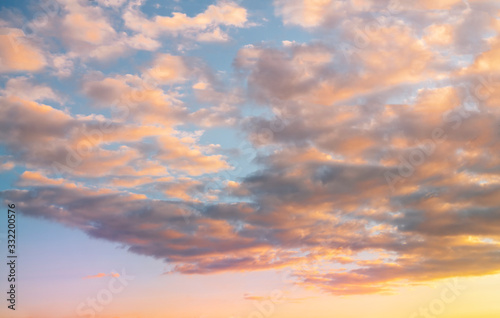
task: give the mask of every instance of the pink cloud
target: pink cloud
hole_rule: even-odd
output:
[[[99,273],[99,274],[83,277],[83,279],[93,279],[105,277],[118,277],[121,276],[117,273],[113,273],[107,274],[103,273]]]

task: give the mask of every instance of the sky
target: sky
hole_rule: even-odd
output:
[[[0,317],[12,318],[302,318],[496,318],[500,316],[500,107],[500,2],[495,0],[171,0],[1,0],[0,5],[0,196],[3,211],[0,218],[1,296]],[[15,311],[9,307],[8,225],[9,205],[15,205],[16,253]]]

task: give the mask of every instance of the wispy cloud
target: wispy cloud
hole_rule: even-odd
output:
[[[118,277],[121,275],[117,273],[104,274],[106,273],[97,273],[99,274],[87,276],[82,278],[83,279],[93,279],[107,277]]]

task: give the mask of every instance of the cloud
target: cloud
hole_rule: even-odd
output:
[[[156,38],[162,35],[180,35],[195,38],[200,41],[209,42],[223,42],[229,40],[228,35],[223,32],[220,28],[221,26],[230,27],[244,27],[247,20],[247,10],[233,2],[225,1],[220,1],[215,4],[209,6],[204,12],[200,13],[193,17],[190,17],[183,13],[179,12],[173,12],[171,16],[155,16],[149,20],[139,9],[142,3],[140,0],[135,2],[131,2],[123,16],[124,21],[127,28],[151,38]]]
[[[375,20],[379,18],[384,19],[388,17],[402,17],[408,14],[413,15],[421,13],[425,15],[429,14],[433,14],[435,10],[448,10],[450,11],[467,9],[469,5],[467,5],[461,0],[441,0],[433,1],[427,0],[415,2],[415,1],[400,0],[396,1],[388,0],[381,1],[367,0],[353,0],[345,1],[323,0],[293,0],[289,1],[281,0],[276,0],[273,2],[276,15],[282,17],[284,25],[296,25],[308,29],[336,27],[344,21],[358,18],[365,19],[369,15],[373,16],[367,19]],[[360,23],[359,28],[365,26]]]
[[[327,10],[335,5],[335,1],[327,0],[316,0],[294,1],[288,1],[276,0],[274,3],[278,15],[282,15],[285,24],[297,24],[306,27],[312,27],[317,26],[322,23],[325,17],[325,13]]]
[[[74,67],[74,63],[71,58],[63,54],[58,54],[60,55],[53,55],[52,58],[52,65],[55,70],[54,69],[54,74],[59,77],[64,78],[64,77],[68,77],[72,74]]]
[[[0,72],[4,73],[17,72],[38,72],[46,66],[47,62],[41,50],[25,36],[24,32],[20,29],[12,28],[2,28],[2,31],[0,35]]]
[[[3,72],[17,71],[37,71],[48,65],[53,68],[58,76],[65,77],[70,75],[75,63],[88,60],[109,61],[118,56],[124,56],[136,50],[156,51],[162,44],[141,34],[130,36],[124,32],[117,32],[116,19],[118,12],[111,12],[100,6],[92,5],[96,2],[69,0],[57,0],[49,5],[41,4],[37,17],[31,19],[22,17],[26,22],[21,23],[13,18],[1,22],[7,26],[22,25],[22,29],[10,27],[3,28],[6,35],[2,36],[4,44],[0,55],[5,64]],[[120,1],[100,1],[103,6],[119,7],[123,2]],[[23,30],[29,31],[29,35],[25,36]]]
[[[133,48],[138,50],[155,51],[159,48],[161,47],[161,43],[153,39],[147,37],[142,34],[136,34],[126,40],[127,45],[128,45]]]
[[[118,55],[124,55],[130,48],[129,46],[130,40],[124,33],[118,33],[112,23],[110,18],[100,6],[93,6],[89,3],[72,0],[60,0],[57,6],[58,10],[50,14],[45,23],[36,26],[35,30],[38,35],[47,39],[51,37],[59,39],[67,50],[66,57],[73,60],[80,58],[84,60],[88,59],[107,60]],[[132,46],[143,49],[149,49],[152,45],[142,45],[137,43]],[[147,43],[146,39],[142,39],[143,42]],[[30,23],[35,24],[36,20]]]
[[[60,103],[62,102],[62,98],[55,93],[49,86],[41,85],[37,85],[33,83],[31,78],[23,76],[18,77],[13,77],[8,80],[5,85],[5,90],[1,90],[0,93],[1,94],[8,97],[11,96],[16,96],[23,99],[28,100],[36,101],[51,100]]]
[[[201,42],[225,42],[229,41],[229,36],[225,33],[219,28],[218,27],[211,31],[207,32],[198,34],[196,37],[197,40]]]
[[[4,162],[0,164],[0,172],[8,171],[13,169],[15,167],[15,163],[11,161],[8,160],[8,156],[6,159],[5,156],[2,156],[2,161],[4,161]]]
[[[277,303],[285,302],[290,303],[299,303],[305,300],[307,300],[312,298],[314,297],[304,297],[300,298],[294,297],[290,297],[286,296],[287,292],[279,291],[275,291],[274,290],[272,294],[267,296],[253,295],[249,293],[245,293],[243,296],[244,299],[247,300],[255,301],[270,300]]]
[[[183,58],[179,56],[174,56],[166,54],[161,54],[156,57],[152,64],[152,67],[147,72],[152,78],[158,81],[158,83],[165,84],[182,82],[186,81],[189,75],[189,70]]]
[[[388,15],[388,1],[316,1],[275,1],[276,11],[286,26],[304,27],[317,40],[306,42],[255,43],[239,48],[233,62],[234,72],[217,73],[199,59],[171,52],[153,53],[137,73],[83,70],[77,98],[90,101],[83,114],[33,74],[9,78],[0,93],[0,140],[9,152],[2,169],[24,168],[13,189],[0,192],[3,199],[19,203],[20,210],[28,216],[45,218],[80,230],[93,237],[119,243],[133,253],[158,258],[170,264],[173,272],[187,275],[291,268],[294,283],[336,295],[388,293],[408,283],[425,283],[449,277],[490,275],[500,272],[498,251],[500,220],[498,212],[500,186],[499,129],[499,22],[488,12],[499,6],[493,1],[441,1],[403,2]],[[119,56],[127,46],[157,50],[161,35],[203,40],[227,39],[227,28],[246,26],[247,10],[232,2],[218,2],[192,17],[178,12],[171,15],[147,17],[140,10],[140,1],[121,8],[126,27],[135,33],[130,35],[116,30],[107,14],[115,9],[86,6],[68,1],[58,23],[80,25],[81,34],[63,34],[64,45],[82,58]],[[218,126],[250,145],[246,150],[211,144],[205,132]],[[66,64],[69,56],[51,52],[56,72],[79,67]],[[249,167],[233,171],[232,157],[247,159]],[[249,294],[248,299],[262,299]]]
[[[82,279],[92,279],[106,277],[117,277],[121,276],[117,273],[113,273],[107,274],[103,273],[99,273],[99,274],[87,276]]]
[[[114,106],[121,107],[114,119],[96,115],[83,116],[71,114],[48,105],[39,103],[34,100],[61,99],[49,88],[41,85],[33,86],[26,77],[10,78],[0,98],[4,106],[1,112],[4,119],[0,132],[3,142],[17,159],[35,169],[41,169],[49,173],[65,174],[79,176],[107,176],[111,179],[134,175],[139,176],[149,175],[160,178],[169,175],[168,171],[193,175],[211,173],[230,168],[223,155],[210,153],[218,146],[198,144],[198,140],[203,132],[189,133],[175,129],[188,114],[182,106],[174,105],[160,88],[151,89],[143,87],[142,79],[133,75],[122,78],[106,78],[100,81],[87,81],[84,85],[84,91],[96,100],[106,102],[115,96],[121,96]],[[117,145],[116,149],[107,149],[106,145]],[[148,138],[148,146],[142,141]]]
[[[298,44],[280,48],[251,46],[240,49],[235,60],[235,66],[248,74],[248,82],[250,97],[263,104],[274,103],[272,104],[285,103],[287,107],[273,106],[274,113],[289,113],[285,116],[298,116],[298,112],[309,112],[307,105],[321,105],[328,106],[354,103],[360,99],[374,99],[376,95],[395,94],[403,91],[398,87],[415,84],[422,81],[442,77],[447,67],[445,63],[440,63],[435,53],[414,38],[410,29],[406,27],[392,26],[380,29],[371,38],[372,44],[363,49],[344,52],[324,43]],[[395,52],[406,52],[401,55]],[[332,108],[325,111],[333,111]]]
[[[114,8],[118,8],[122,6],[126,1],[127,0],[97,0],[98,3],[104,6],[112,7]]]

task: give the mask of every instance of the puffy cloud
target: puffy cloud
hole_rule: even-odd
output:
[[[41,50],[27,38],[21,29],[11,28],[2,28],[2,32],[0,34],[0,72],[6,73],[13,72],[35,72],[41,70],[46,66],[47,62]]]
[[[106,21],[97,8],[85,7],[85,9],[79,8],[83,12],[79,12],[76,10],[65,15],[62,21],[62,26],[65,33],[64,37],[71,42],[84,42],[93,45],[98,45],[110,41],[116,34],[116,33],[112,26]]]
[[[199,145],[198,140],[203,132],[191,133],[181,132],[174,127],[182,123],[187,114],[183,107],[174,105],[169,109],[171,103],[160,88],[150,89],[141,87],[142,80],[136,75],[122,78],[106,78],[101,81],[87,81],[84,85],[84,91],[98,101],[109,102],[116,96],[121,97],[113,106],[118,108],[116,116],[109,118],[99,115],[80,116],[71,114],[48,105],[36,102],[36,100],[60,99],[50,88],[40,85],[32,85],[26,77],[11,78],[7,83],[1,99],[3,106],[1,110],[3,121],[0,133],[3,142],[17,159],[28,166],[58,174],[66,174],[79,176],[119,178],[126,176],[149,176],[159,178],[167,176],[169,171],[192,175],[211,173],[230,168],[223,155],[212,154],[217,145]]]
[[[117,8],[121,7],[126,1],[127,0],[97,0],[98,3],[104,6],[110,7]]]
[[[154,159],[168,164],[169,168],[185,172],[190,175],[198,175],[206,173],[211,173],[230,168],[222,155],[210,155],[211,149],[216,145],[202,146],[197,144],[201,131],[191,134],[184,133],[177,131],[174,127],[193,117],[189,115],[186,109],[174,98],[172,99],[159,88],[150,85],[137,76],[127,76],[129,77],[108,78],[98,81],[92,80],[84,83],[84,91],[99,102],[105,103],[115,102],[114,106],[125,107],[125,119],[139,121],[143,125],[159,125],[163,127],[152,131],[142,130],[135,131],[144,137],[149,136],[155,136],[154,146],[156,150],[154,155]],[[156,59],[154,68],[146,73],[160,84],[181,82],[186,80],[188,70],[181,58],[163,54]]]
[[[214,145],[206,147],[197,145],[196,143],[199,137],[197,134],[193,134],[189,137],[183,137],[181,133],[180,137],[173,135],[160,137],[158,141],[159,151],[155,158],[169,163],[169,165],[175,169],[181,170],[186,172],[190,175],[198,175],[206,173],[212,173],[231,168],[229,165],[224,159],[224,155],[208,155],[210,148],[215,147]]]
[[[446,33],[448,37],[440,39],[459,52],[464,46],[462,30],[445,24],[429,24],[422,42],[410,23],[404,26],[381,26],[369,32],[365,46],[353,48],[350,62],[345,65],[342,47],[317,44],[286,43],[283,48],[248,46],[240,50],[234,64],[247,74],[250,96],[283,116],[283,126],[278,129],[270,118],[246,118],[244,127],[257,147],[271,147],[255,160],[264,167],[259,173],[245,177],[241,183],[232,183],[228,188],[258,204],[260,213],[244,218],[247,222],[266,226],[270,241],[286,246],[303,246],[312,264],[298,269],[296,275],[299,284],[314,286],[334,294],[380,293],[396,288],[406,280],[422,282],[460,275],[464,276],[493,274],[497,272],[495,250],[498,246],[498,220],[493,214],[498,183],[496,164],[499,160],[493,153],[499,120],[497,108],[498,79],[493,76],[496,41],[490,38],[490,48],[478,46],[476,59],[466,67],[451,63],[430,46],[443,46],[432,33]],[[346,40],[357,35],[344,26],[356,26],[352,19],[337,24]],[[461,9],[460,4],[440,2],[435,7]],[[478,25],[482,33],[496,26],[485,18],[485,24]],[[377,259],[371,260],[358,256],[361,251],[376,253]],[[350,264],[349,268],[332,272],[333,263]],[[480,258],[485,266],[466,260]],[[462,17],[465,25],[470,15],[467,11]],[[321,22],[309,23],[303,26],[319,26]],[[268,138],[261,138],[264,131],[270,131]],[[473,47],[472,41],[465,40],[468,46]],[[314,56],[309,60],[300,56]],[[326,221],[327,226],[318,226]]]
[[[196,37],[197,40],[201,42],[225,42],[229,40],[229,36],[225,33],[219,28],[218,27],[211,31],[203,33],[199,33]]]
[[[127,41],[125,42],[131,47],[138,50],[155,51],[162,46],[161,45],[158,41],[147,37],[142,34],[137,34],[125,40]]]
[[[439,78],[443,72],[439,59],[433,59],[436,55],[413,36],[409,28],[395,26],[379,29],[371,38],[372,44],[362,49],[355,49],[351,51],[343,51],[320,43],[291,45],[280,49],[252,46],[241,49],[235,61],[236,66],[248,72],[248,83],[252,97],[263,103],[285,101],[289,104],[308,105],[312,104],[333,105],[339,102],[344,102],[358,98],[365,98],[391,88],[395,85],[407,85],[431,78]]]
[[[61,103],[63,99],[55,93],[50,87],[43,85],[38,85],[34,84],[30,78],[26,77],[13,77],[8,80],[5,85],[5,90],[0,91],[1,94],[7,97],[12,96],[16,96],[23,99],[28,100],[37,101],[50,100],[55,101]]]
[[[130,4],[123,15],[123,18],[127,27],[132,30],[148,37],[155,38],[163,34],[170,35],[177,35],[190,36],[200,41],[213,42],[227,41],[229,36],[220,29],[221,26],[243,27],[247,21],[247,10],[233,2],[220,1],[215,4],[209,6],[204,12],[200,13],[193,17],[190,17],[183,13],[179,12],[173,12],[172,16],[155,16],[149,20],[138,8],[142,3],[138,1]]]
[[[426,30],[426,34],[423,40],[430,45],[446,46],[451,44],[453,40],[453,29],[451,25],[430,25]]]
[[[52,138],[57,138],[64,137],[65,133],[71,129],[72,118],[64,112],[46,105],[21,99],[15,96],[2,97],[2,107],[0,111],[2,112],[2,128],[1,132],[3,142],[12,147],[28,147],[37,143],[44,144],[50,142]],[[40,118],[47,119],[40,122]]]
[[[152,68],[147,71],[149,75],[160,83],[163,84],[182,82],[186,81],[189,75],[189,71],[188,67],[181,56],[174,56],[166,54],[161,54],[156,57],[152,64]]]
[[[224,220],[210,219],[202,216],[195,206],[180,202],[156,200],[145,200],[134,195],[101,190],[97,191],[81,188],[71,188],[39,186],[35,187],[39,193],[36,200],[25,191],[14,190],[1,193],[5,197],[22,199],[23,211],[30,211],[28,215],[44,217],[83,230],[92,236],[106,239],[130,245],[130,250],[136,253],[164,258],[170,262],[178,264],[177,271],[188,273],[214,272],[234,269],[238,265],[243,271],[250,265],[260,263],[263,269],[284,266],[284,261],[269,262],[274,258],[266,251],[270,244],[257,237],[246,237],[238,236],[233,226]],[[40,204],[41,200],[55,200],[38,213],[32,210],[33,205]],[[62,211],[68,208],[74,211],[70,214]],[[83,205],[77,202],[83,202],[81,198],[86,198]]]
[[[124,34],[120,34],[116,31],[109,18],[101,7],[97,6],[92,6],[91,3],[87,3],[74,0],[59,0],[60,7],[47,22],[37,28],[37,33],[59,38],[67,49],[67,57],[72,59],[79,58],[85,59],[92,58],[100,60],[108,60],[112,57],[123,54],[129,49],[128,44],[130,40]]]
[[[325,14],[329,8],[340,2],[329,0],[305,0],[289,1],[278,0],[274,1],[277,13],[282,16],[285,24],[297,24],[306,27],[312,27],[317,26],[324,22]]]
[[[18,183],[19,186],[49,186],[62,185],[66,183],[64,179],[60,178],[56,179],[52,179],[47,177],[41,173],[40,172],[26,171],[21,174],[20,179]]]
[[[68,77],[72,74],[74,67],[74,63],[71,58],[63,54],[58,54],[60,55],[53,55],[52,58],[52,65],[55,70],[54,73],[57,76],[62,78],[67,77]]]
[[[114,110],[116,118],[127,121],[133,120],[147,125],[154,124],[161,124],[168,128],[175,125],[187,115],[187,110],[174,93],[166,92],[158,85],[165,83],[179,81],[183,81],[182,74],[176,74],[177,69],[172,68],[177,65],[168,64],[158,68],[142,76],[133,75],[129,74],[124,76],[104,77],[98,74],[97,76],[88,76],[83,85],[83,91],[96,102],[97,106],[115,109]]]
[[[130,36],[123,32],[118,32],[116,25],[116,16],[118,12],[111,12],[100,6],[92,5],[96,2],[70,0],[58,0],[53,2],[40,4],[38,15],[34,18],[25,22],[12,17],[6,20],[0,20],[4,26],[1,40],[4,44],[0,56],[3,61],[2,72],[21,71],[36,71],[48,65],[55,69],[57,75],[63,77],[69,76],[77,60],[85,61],[92,59],[100,61],[108,61],[117,56],[123,56],[134,50],[145,50],[154,51],[162,45],[155,40],[141,34]],[[118,7],[124,2],[120,1],[100,1],[103,6]],[[29,36],[25,36],[23,30],[29,32]],[[16,26],[22,26],[22,29],[11,27]],[[65,48],[62,54],[61,44]],[[16,16],[12,12],[10,16]]]

